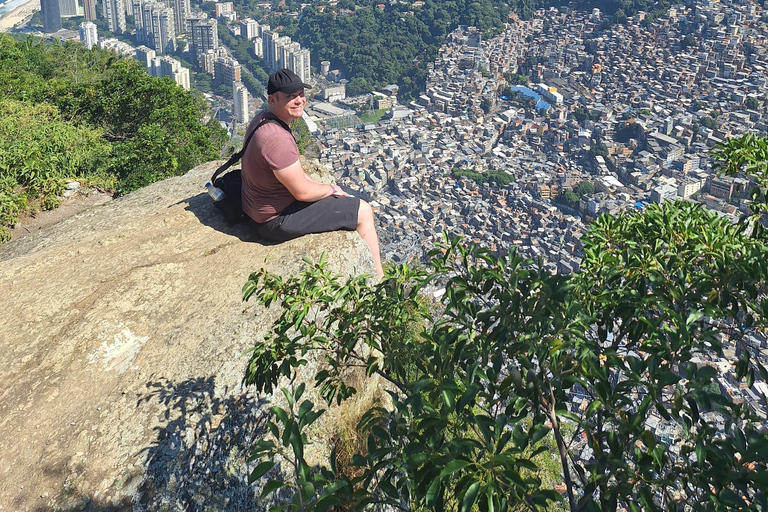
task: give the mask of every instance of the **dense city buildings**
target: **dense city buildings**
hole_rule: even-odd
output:
[[[175,34],[179,35],[187,33],[187,20],[192,14],[190,0],[170,0],[169,7],[173,9],[174,17],[174,26]]]
[[[219,46],[218,37],[218,29],[216,20],[199,17],[187,19],[189,46],[190,51],[197,65],[203,68],[201,58],[210,51],[217,51]]]
[[[543,259],[548,268],[561,272],[578,270],[581,233],[595,216],[639,209],[649,202],[687,197],[736,218],[746,206],[737,192],[748,188],[742,180],[715,177],[709,150],[725,137],[766,129],[766,25],[760,20],[761,9],[754,4],[698,2],[696,8],[675,8],[670,15],[644,27],[637,16],[620,25],[607,24],[598,11],[587,13],[566,9],[539,10],[531,20],[512,20],[503,35],[483,40],[472,27],[462,27],[450,35],[430,69],[424,94],[410,105],[398,105],[395,97],[386,120],[358,128],[334,129],[334,115],[322,104],[312,103],[314,121],[328,129],[319,136],[323,146],[321,160],[340,174],[343,184],[379,206],[384,255],[395,261],[421,257],[443,230],[503,253],[514,247],[522,255]],[[359,111],[363,105],[387,100],[379,97],[344,102]],[[570,191],[583,182],[590,193],[574,194]],[[518,75],[524,77],[529,87],[507,81]],[[495,176],[507,176],[511,184],[501,185]],[[692,39],[694,47],[681,46]]]
[[[214,79],[216,83],[228,85],[241,81],[241,66],[237,60],[225,55],[217,57],[214,63]]]
[[[145,36],[145,40],[157,51],[161,53],[168,53],[176,50],[176,40],[174,14],[173,9],[166,7],[164,3],[152,2],[143,5],[143,15]]]

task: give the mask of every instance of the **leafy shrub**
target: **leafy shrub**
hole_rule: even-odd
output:
[[[358,426],[368,436],[367,451],[352,458],[363,474],[351,478],[328,468],[299,474],[302,510],[362,509],[375,502],[406,510],[507,510],[518,507],[536,510],[563,502],[572,510],[680,510],[765,510],[768,505],[768,435],[763,418],[747,403],[726,398],[715,384],[719,373],[706,359],[723,357],[727,343],[739,347],[731,377],[748,389],[768,376],[758,350],[746,340],[767,327],[767,236],[759,221],[765,210],[766,168],[760,160],[766,140],[754,138],[719,147],[716,157],[728,172],[745,172],[755,180],[751,215],[735,224],[694,204],[677,201],[651,205],[639,213],[599,217],[585,237],[581,271],[568,276],[553,275],[536,262],[510,254],[501,259],[480,248],[447,240],[431,254],[427,269],[389,268],[383,282],[371,287],[363,275],[345,280],[330,274],[323,259],[300,274],[285,279],[262,271],[250,275],[243,297],[282,308],[270,339],[254,347],[244,381],[263,391],[273,391],[281,377],[291,377],[313,356],[323,365],[313,378],[328,403],[343,401],[357,391],[344,379],[349,367],[361,367],[390,383],[392,407],[371,407]],[[283,414],[272,435],[302,454],[302,428]],[[563,496],[541,477],[542,456],[550,453],[560,465]],[[439,310],[419,308],[419,298],[444,284]],[[277,445],[263,439],[254,449],[254,460],[270,459]],[[675,439],[665,439],[653,423],[669,426]],[[299,407],[306,413],[315,409],[311,401]],[[266,462],[258,466],[253,478],[263,474]],[[279,509],[296,509],[296,500]]]
[[[65,179],[103,172],[110,153],[110,147],[102,138],[102,132],[87,126],[77,126],[71,122],[63,121],[57,107],[46,103],[34,104],[5,99],[0,101],[0,176],[3,184],[2,194],[5,199],[0,202],[0,217],[3,226],[13,224],[24,210],[29,200],[38,200],[43,209],[51,209],[58,205],[58,198],[63,192]]]
[[[0,34],[0,146],[0,178],[3,184],[0,206],[1,226],[11,225],[25,209],[37,205],[47,208],[56,207],[66,178],[75,177],[88,182],[111,186],[124,193],[169,176],[182,174],[200,163],[220,157],[220,150],[227,141],[226,131],[214,120],[202,123],[208,108],[203,98],[188,93],[167,78],[160,79],[149,76],[137,61],[98,49],[86,50],[80,44],[37,41],[31,36],[20,42],[5,34]]]

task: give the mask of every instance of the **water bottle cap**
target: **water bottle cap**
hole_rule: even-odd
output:
[[[210,182],[209,182],[208,181],[205,185],[206,188],[212,185],[211,184]]]

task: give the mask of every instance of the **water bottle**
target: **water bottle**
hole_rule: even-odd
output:
[[[209,195],[215,202],[219,201],[223,199],[225,194],[220,188],[216,187],[209,182],[205,186]]]

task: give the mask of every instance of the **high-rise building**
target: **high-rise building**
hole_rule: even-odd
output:
[[[311,76],[310,63],[310,53],[309,49],[302,49],[290,55],[290,59],[289,68],[300,77],[303,82],[308,82]]]
[[[150,65],[147,71],[151,76],[156,77],[160,77],[161,58],[156,56],[151,59]]]
[[[79,24],[79,33],[80,39],[83,44],[86,48],[90,50],[93,46],[97,44],[98,40],[97,35],[97,28],[95,24],[89,21],[85,21]]]
[[[174,25],[176,35],[187,33],[187,24],[186,20],[191,14],[191,7],[190,0],[169,0],[169,6],[174,10]]]
[[[59,4],[60,16],[66,18],[82,15],[82,12],[78,12],[80,9],[77,0],[58,0]]]
[[[216,2],[215,5],[215,16],[218,17],[226,15],[226,14],[234,12],[234,7],[233,2]]]
[[[209,50],[215,51],[218,50],[218,29],[216,20],[204,18],[187,18],[188,32],[188,41],[190,44],[190,48],[199,66],[204,69],[203,61],[205,56]]]
[[[147,37],[145,27],[146,24],[144,18],[144,5],[147,0],[125,0],[131,2],[133,7],[134,16],[135,36],[138,42],[142,42],[147,41]]]
[[[41,0],[41,13],[43,21],[43,31],[47,33],[54,33],[62,28],[60,9],[58,0]]]
[[[263,41],[263,59],[271,70],[274,60],[274,40],[280,35],[275,31],[270,30],[272,29],[264,29],[261,36]]]
[[[84,16],[87,21],[94,21],[96,18],[96,0],[83,0],[83,6]]]
[[[107,19],[109,31],[118,34],[123,33],[127,27],[126,23],[125,6],[124,0],[104,0],[103,6],[105,11],[105,15]]]
[[[288,42],[281,45],[279,52],[280,56],[277,69],[284,68],[290,68],[290,58],[292,54],[296,52],[301,50],[301,45],[297,42],[292,42],[288,37]]]
[[[254,53],[256,57],[264,59],[263,41],[260,37],[256,37],[253,41],[254,45]]]
[[[237,123],[247,123],[249,119],[249,94],[246,88],[242,82],[238,81],[233,83],[234,111],[234,116]]]
[[[241,36],[249,40],[258,37],[258,32],[259,24],[254,20],[250,18],[246,18],[246,19],[240,22],[241,30]]]
[[[272,50],[273,60],[271,64],[272,72],[282,68],[286,67],[284,60],[284,56],[283,48],[288,45],[292,42],[290,37],[286,36],[281,36],[273,40],[273,46]]]
[[[214,79],[216,83],[225,84],[227,85],[241,80],[241,66],[237,60],[226,56],[219,56],[214,63]]]
[[[147,41],[151,44],[157,52],[164,53],[175,51],[176,47],[175,34],[174,13],[172,9],[160,3],[150,3],[143,6],[143,14]]]

